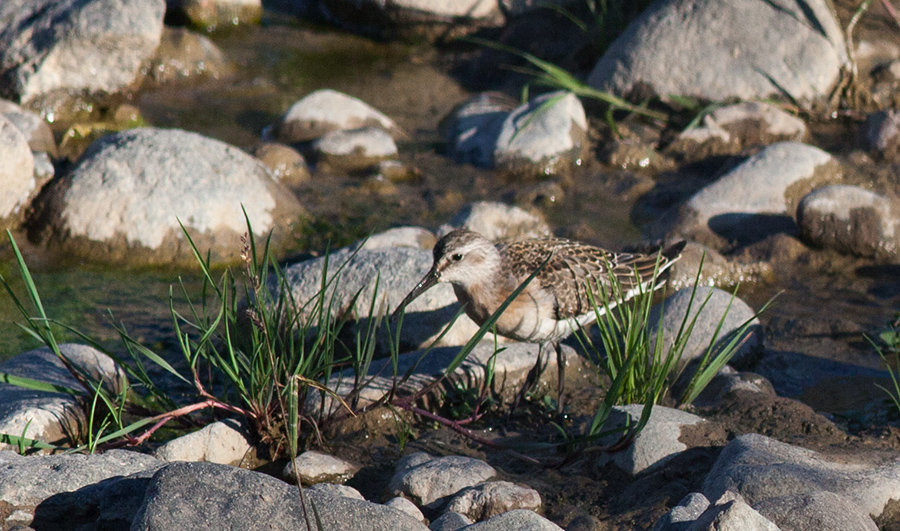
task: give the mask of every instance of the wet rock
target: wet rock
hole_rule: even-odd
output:
[[[0,384],[0,433],[21,436],[53,444],[72,443],[71,438],[80,436],[85,423],[85,417],[83,409],[72,396],[64,392],[56,393],[41,391],[34,391],[8,384]],[[33,379],[81,392],[84,388],[65,367],[63,363],[49,348],[44,347],[23,353],[0,364],[0,372]],[[67,343],[59,346],[61,352],[77,370],[81,370],[94,381],[103,381],[111,392],[120,391],[125,381],[124,374],[109,357],[89,346]],[[1,444],[0,448],[11,448],[15,445]]]
[[[357,129],[331,131],[320,138],[313,145],[319,165],[323,165],[333,170],[350,172],[365,170],[377,165],[381,161],[397,157],[398,149],[390,134],[378,127],[365,127]]]
[[[94,143],[71,172],[49,184],[37,200],[34,214],[29,221],[29,237],[73,257],[112,263],[150,264],[180,263],[197,265],[178,223],[182,222],[202,254],[209,250],[213,263],[239,260],[241,245],[240,238],[247,230],[244,208],[257,238],[262,238],[273,230],[272,249],[276,254],[289,243],[289,228],[304,211],[292,194],[275,181],[263,163],[232,146],[188,131],[139,128],[107,136]]]
[[[27,0],[4,0],[0,5],[0,84],[0,94],[15,101],[28,102],[60,93],[71,95],[87,93],[114,93],[134,85],[139,79],[141,65],[152,57],[160,41],[165,9],[164,0],[91,0],[87,1]]]
[[[898,222],[900,207],[897,201],[860,187],[845,185],[833,185],[816,189],[802,199],[797,210],[797,220],[802,238],[809,244],[842,252],[867,257],[895,257],[900,249],[900,228]]]
[[[252,446],[249,440],[250,436],[238,420],[228,419],[210,424],[199,430],[169,441],[155,451],[154,455],[159,459],[170,462],[179,461],[201,461],[239,466],[251,450]]]
[[[326,258],[322,257],[291,265],[285,268],[285,278],[295,300],[302,306],[320,292],[323,273],[330,279],[341,274],[328,288],[327,294],[333,316],[346,315],[363,328],[371,318],[379,319],[389,315],[430,269],[433,259],[431,251],[405,247],[364,249],[352,254],[352,248],[333,253],[327,260],[329,270],[325,271]],[[430,344],[459,311],[459,304],[451,286],[447,284],[439,284],[415,300],[406,308],[400,338],[401,345],[417,347]],[[464,344],[479,329],[467,316],[461,315],[441,341],[442,345]],[[375,317],[369,314],[371,307],[376,311]],[[388,344],[381,346],[387,350]],[[307,307],[307,313],[313,308]]]
[[[542,506],[541,496],[536,490],[504,481],[489,481],[463,490],[453,497],[446,507],[446,511],[462,514],[475,521],[482,521],[507,512],[518,509],[528,509],[536,512],[540,510]]]
[[[366,500],[359,491],[354,488],[344,485],[328,483],[316,483],[306,489],[306,492],[313,493],[318,493],[323,495],[345,497],[360,500]]]
[[[498,136],[494,153],[494,165],[500,172],[511,176],[544,177],[562,173],[573,166],[580,165],[587,151],[587,121],[581,101],[572,93],[561,91],[540,96],[514,110],[505,118]]]
[[[827,530],[831,529],[849,531],[876,531],[878,528],[870,516],[846,498],[830,492],[818,491],[766,499],[756,504],[752,507],[766,518],[776,524],[783,530]]]
[[[63,529],[85,519],[90,524],[98,520],[98,512],[90,513],[102,502],[97,495],[98,485],[116,483],[118,488],[104,493],[107,499],[105,511],[99,511],[102,518],[111,516],[110,512],[128,513],[127,507],[109,507],[115,501],[112,494],[117,489],[120,496],[124,494],[125,484],[117,480],[125,475],[152,472],[163,463],[148,455],[122,450],[112,450],[101,454],[73,454],[23,457],[9,451],[0,451],[0,503],[7,505],[0,518],[0,524],[7,528],[14,524],[28,525],[41,523],[45,525],[44,529]],[[88,505],[79,494],[83,494],[94,502]]]
[[[859,506],[863,512],[875,517],[879,516],[891,499],[900,499],[900,462],[893,458],[881,459],[876,455],[855,455],[851,461],[837,456],[831,458],[813,451],[783,443],[758,434],[748,434],[739,437],[728,444],[722,452],[705,480],[702,491],[709,499],[716,499],[730,489],[741,494],[750,505],[756,505],[767,499],[822,491],[831,492]]]
[[[900,114],[894,109],[885,109],[870,115],[862,126],[861,130],[863,143],[866,149],[876,152],[889,161],[897,161],[900,157]]]
[[[393,0],[389,3],[376,0],[322,0],[321,8],[326,18],[343,27],[367,35],[380,38],[446,38],[448,34],[466,33],[486,24],[495,25],[500,23],[503,19],[497,2],[486,2],[482,0]]]
[[[167,8],[174,16],[181,17],[191,25],[212,32],[220,26],[235,26],[243,24],[254,24],[259,22],[262,16],[263,10],[262,0],[166,0]]]
[[[207,37],[183,28],[176,28],[166,27],[164,31],[155,57],[150,65],[149,72],[151,78],[157,83],[169,83],[177,80],[193,78],[209,78],[218,79],[229,75],[235,72],[236,67],[219,48]]]
[[[639,171],[644,170],[656,174],[663,171],[674,169],[674,163],[656,151],[654,145],[630,138],[615,140],[606,145],[602,156],[604,161],[611,165],[627,170]]]
[[[324,453],[313,451],[306,451],[296,457],[296,464],[299,474],[295,472],[294,463],[288,462],[282,474],[296,483],[298,476],[303,485],[311,485],[319,483],[343,483],[352,477],[358,470],[359,466]]]
[[[560,527],[543,517],[528,509],[519,509],[502,514],[485,521],[477,523],[465,528],[468,531],[507,531],[513,529],[520,531],[563,531]]]
[[[773,105],[760,102],[744,102],[734,105],[720,107],[704,117],[700,126],[682,132],[673,143],[666,148],[666,153],[677,155],[681,160],[694,161],[705,159],[711,156],[732,155],[738,154],[746,147],[758,144],[769,144],[781,141],[802,141],[807,135],[807,128],[803,120],[780,109]]]
[[[210,463],[175,463],[162,468],[151,479],[144,502],[135,518],[131,530],[138,531],[191,528],[206,529],[216,528],[290,530],[306,530],[306,520],[297,488],[261,473]],[[316,507],[324,528],[352,531],[421,531],[428,528],[406,514],[380,505],[354,499],[311,492],[308,498]]]
[[[330,131],[356,129],[373,126],[392,131],[398,129],[394,121],[361,100],[330,89],[324,89],[313,92],[292,105],[276,126],[276,135],[279,141],[289,144],[304,142],[317,139]]]
[[[27,139],[29,147],[35,153],[43,152],[55,157],[58,150],[53,134],[48,123],[39,115],[7,100],[0,100],[0,113],[16,127]]]
[[[27,137],[9,120],[0,114],[0,228],[12,228],[18,226],[24,215],[24,211],[30,201],[38,192],[34,171],[34,157],[29,147]]]
[[[446,512],[433,521],[429,526],[430,531],[458,531],[472,524],[474,522],[466,516],[459,513],[451,512]]]
[[[688,242],[679,259],[667,271],[668,276],[666,285],[669,290],[679,290],[695,284],[720,287],[734,286],[743,283],[770,279],[773,273],[771,265],[765,262],[744,263],[727,259],[717,251],[706,246],[695,242]],[[698,280],[698,270],[700,275]]]
[[[688,448],[685,444],[679,441],[682,427],[704,422],[702,418],[686,412],[657,405],[653,407],[648,423],[631,445],[622,451],[611,454],[603,454],[596,464],[600,466],[610,462],[633,476],[660,465]],[[603,430],[636,425],[643,412],[643,405],[615,406]],[[613,444],[621,434],[615,434],[604,439],[602,444]]]
[[[827,153],[813,146],[791,142],[783,142],[768,146],[698,192],[676,212],[668,214],[650,230],[657,237],[673,234],[719,249],[726,247],[730,242],[751,243],[774,233],[796,231],[793,215],[799,200],[816,186],[836,180],[839,176],[837,162]]]
[[[420,510],[410,501],[402,496],[398,496],[386,502],[384,505],[409,515],[419,521],[426,523],[426,519]]]
[[[711,531],[737,529],[744,531],[779,531],[779,527],[764,517],[741,499],[733,499],[716,505],[708,509],[686,528],[692,531]]]
[[[249,152],[261,161],[270,169],[277,180],[289,186],[296,186],[307,182],[312,178],[303,155],[293,148],[284,144],[276,143],[262,143]]]
[[[686,327],[694,320],[694,325],[684,346],[678,366],[684,370],[694,362],[699,362],[709,347],[718,329],[718,333],[713,348],[713,354],[717,353],[731,341],[733,336],[745,322],[750,321],[750,326],[742,337],[747,338],[737,350],[729,362],[739,367],[747,365],[755,361],[755,355],[762,345],[763,330],[754,310],[738,297],[733,297],[732,293],[712,287],[698,286],[695,291],[691,288],[683,288],[652,309],[649,319],[652,337],[656,337],[662,331],[664,344],[663,353],[667,353],[675,341],[686,315],[688,315]],[[693,370],[686,370],[686,374],[692,374]]]
[[[448,224],[442,226],[438,231],[438,236],[442,236],[457,228],[465,228],[479,233],[493,241],[515,240],[533,238],[551,237],[552,233],[548,224],[539,214],[533,213],[516,206],[512,206],[497,202],[479,201],[467,205],[454,215]]]
[[[842,30],[827,3],[821,0],[807,1],[804,5],[743,2],[724,4],[711,1],[666,0],[654,4],[643,12],[609,48],[588,76],[588,84],[595,88],[626,95],[638,85],[646,85],[663,98],[672,95],[697,97],[706,100],[720,101],[732,98],[748,100],[788,94],[795,100],[805,102],[826,98],[847,59]]]
[[[653,531],[680,531],[684,530],[704,512],[709,507],[710,503],[706,497],[699,493],[691,493],[686,496],[674,507],[654,524]]]
[[[485,92],[476,95],[456,107],[441,123],[442,132],[449,145],[449,151],[456,161],[488,168],[493,166],[494,152],[503,123],[512,110],[517,107],[518,102],[501,93]]]
[[[497,470],[481,460],[460,456],[435,457],[423,452],[418,452],[406,456],[397,462],[394,473],[387,488],[391,495],[403,495],[413,500],[417,505],[431,509],[437,508],[444,504],[448,498],[458,493],[463,489],[474,486],[495,476]]]

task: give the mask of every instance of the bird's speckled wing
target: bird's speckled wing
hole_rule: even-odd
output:
[[[608,290],[610,273],[615,275],[624,293],[651,279],[657,263],[657,255],[615,253],[591,246],[563,239],[532,239],[497,245],[506,266],[515,278],[522,282],[550,256],[549,261],[534,281],[556,297],[558,318],[575,317],[586,313],[592,309],[587,289],[598,285]],[[667,260],[664,256],[660,264],[660,268]]]

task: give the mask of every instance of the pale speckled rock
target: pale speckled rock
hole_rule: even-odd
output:
[[[687,322],[697,317],[689,338],[685,344],[679,366],[682,368],[703,357],[709,347],[715,333],[719,330],[714,348],[719,349],[731,341],[730,334],[735,333],[746,321],[751,320],[750,327],[745,334],[748,339],[739,347],[729,363],[739,366],[745,366],[752,362],[763,342],[763,330],[754,310],[746,303],[738,297],[733,297],[732,293],[712,287],[698,286],[695,291],[691,288],[683,288],[666,299],[664,304],[655,306],[652,310],[649,318],[651,333],[654,337],[662,330],[664,343],[663,352],[667,352],[674,343],[679,330],[690,307],[690,315]],[[720,330],[719,323],[724,318],[724,322]]]
[[[631,474],[635,475],[660,465],[688,448],[685,444],[679,441],[683,427],[697,424],[705,421],[701,417],[682,411],[657,405],[653,407],[648,423],[631,445],[622,451],[603,455],[595,464],[600,465],[611,462],[621,469]],[[615,406],[604,429],[636,425],[641,416],[644,405]],[[612,444],[618,439],[619,433],[604,439],[603,444]]]
[[[797,231],[793,216],[800,199],[816,186],[836,181],[839,177],[839,167],[831,155],[813,146],[794,142],[780,142],[766,147],[697,193],[677,211],[664,216],[650,231],[652,236],[675,235],[707,245],[715,249],[722,249],[733,241],[752,242],[778,232]]]
[[[401,496],[398,496],[384,503],[385,506],[395,509],[409,515],[419,521],[426,523],[426,519],[418,507],[409,500]]]
[[[653,531],[683,531],[705,511],[706,511],[710,504],[709,500],[700,493],[691,493],[686,496],[674,507],[667,513],[657,521],[653,528]]]
[[[0,113],[17,127],[27,139],[30,149],[34,152],[44,152],[52,156],[56,156],[58,147],[55,141],[52,130],[46,120],[36,113],[26,109],[10,101],[0,99]]]
[[[476,521],[486,520],[503,513],[518,509],[528,509],[536,512],[540,510],[542,506],[541,496],[536,490],[505,481],[490,481],[462,490],[446,506],[445,511],[460,513]]]
[[[435,457],[422,452],[418,452],[406,456],[398,462],[387,489],[391,495],[401,495],[409,498],[419,506],[434,509],[446,503],[447,499],[467,487],[474,486],[495,476],[497,471],[485,462],[477,459],[460,456]]]
[[[373,167],[383,160],[398,157],[398,148],[391,136],[385,130],[378,127],[362,127],[364,128],[330,131],[314,142],[313,147],[316,153],[318,165],[325,165],[332,170],[358,171]]]
[[[700,243],[688,241],[680,257],[667,271],[667,277],[666,286],[668,290],[678,290],[693,286],[697,280],[698,269],[700,273],[699,284],[723,288],[749,282],[757,282],[772,279],[773,271],[772,265],[766,262],[746,263],[729,260],[716,250]]]
[[[394,131],[397,127],[393,120],[357,98],[329,89],[323,89],[311,93],[292,105],[276,126],[276,135],[279,141],[290,144],[314,140],[331,131],[353,129],[370,126],[377,126],[389,131]]]
[[[136,83],[143,62],[151,58],[159,44],[165,9],[165,0],[91,0],[87,1],[27,0],[4,0],[0,7],[0,63],[0,94],[16,101],[29,102],[50,94],[61,92],[115,93]]]
[[[306,488],[306,492],[332,496],[337,496],[360,500],[365,500],[362,494],[356,489],[346,485],[327,483],[317,483]]]
[[[842,185],[832,185],[813,190],[802,199],[797,210],[797,221],[802,239],[812,245],[836,250],[840,252],[867,257],[895,257],[900,251],[900,205],[896,200],[856,186]]]
[[[842,66],[848,63],[842,29],[824,0],[812,0],[803,4],[759,2],[721,2],[706,0],[668,0],[652,3],[611,45],[589,75],[587,82],[591,87],[627,95],[639,82],[651,86],[655,93],[666,99],[667,95],[690,96],[716,101],[732,99],[751,100],[786,94],[801,102],[824,99],[838,78]]]
[[[13,506],[33,511],[34,507],[53,495],[63,492],[71,492],[92,484],[118,476],[122,476],[159,468],[163,463],[150,456],[136,452],[121,450],[113,450],[100,454],[70,454],[47,456],[35,456],[24,458],[10,451],[0,451],[0,499]]]
[[[310,485],[324,482],[329,483],[343,483],[349,479],[359,470],[359,466],[349,462],[321,452],[313,451],[307,451],[295,457],[298,475],[294,468],[294,463],[289,461],[284,470],[283,475],[296,483],[298,476],[303,485]]]
[[[379,0],[323,0],[317,3],[321,12],[331,21],[354,31],[380,38],[438,39],[449,34],[457,35],[462,32],[472,31],[485,24],[494,25],[502,24],[503,18],[502,13],[496,0],[393,0],[386,2]]]
[[[695,521],[685,529],[689,531],[779,531],[779,527],[764,517],[746,503],[739,499],[735,499],[717,505],[708,509]]]
[[[183,223],[201,253],[210,250],[213,263],[238,260],[241,248],[240,238],[247,230],[244,208],[257,238],[263,238],[273,230],[272,249],[276,253],[290,243],[289,228],[304,211],[294,196],[273,179],[268,169],[258,160],[228,144],[187,131],[139,128],[107,136],[94,143],[71,172],[49,184],[50,190],[42,195],[29,222],[29,237],[68,254],[89,260],[116,263],[196,263],[179,225]]]
[[[494,153],[494,166],[503,174],[530,177],[545,177],[563,172],[575,165],[580,165],[587,151],[587,121],[583,106],[576,95],[562,91],[542,95],[512,111],[504,120],[498,136]]]
[[[483,521],[464,528],[467,531],[506,531],[510,530],[523,531],[563,531],[560,527],[543,517],[530,510],[524,509],[519,509],[496,516],[488,520]]]
[[[877,454],[855,454],[850,461],[847,456],[829,456],[777,441],[759,434],[746,434],[732,441],[723,449],[704,482],[702,492],[710,499],[716,499],[727,491],[735,491],[741,494],[749,504],[754,505],[771,498],[821,491],[831,492],[859,506],[863,512],[874,517],[881,515],[890,499],[900,499],[900,461],[894,456],[883,457]]]
[[[506,343],[496,355],[493,341],[482,341],[469,354],[459,367],[447,377],[450,384],[469,389],[481,389],[485,382],[486,369],[492,364],[495,376],[491,391],[501,403],[511,403],[524,384],[530,370],[534,367],[538,353],[546,358],[542,363],[543,370],[535,393],[548,393],[556,389],[556,355],[551,355],[552,349],[541,349],[537,344],[514,342]],[[459,347],[433,348],[423,360],[423,350],[401,354],[398,361],[398,374],[402,375],[415,366],[415,370],[401,388],[405,392],[415,392],[445,373],[446,369],[459,352]],[[370,366],[367,386],[359,393],[360,405],[373,403],[381,399],[393,387],[392,368],[388,359],[374,361]],[[569,346],[563,345],[567,381],[583,378],[588,372],[586,361]],[[340,396],[346,396],[352,391],[353,373],[348,370],[342,374],[334,376],[328,386]],[[307,404],[308,411],[316,411],[319,406],[319,395],[315,393]],[[327,397],[326,411],[332,411],[341,406]]]
[[[237,26],[243,24],[254,24],[259,22],[263,13],[262,0],[166,0],[168,10],[184,17],[191,25],[203,28],[211,32],[219,27]]]
[[[442,236],[457,228],[465,228],[479,233],[493,241],[513,240],[548,237],[553,236],[550,227],[540,214],[529,212],[520,207],[497,202],[485,201],[479,201],[468,204],[455,214],[447,224],[440,227],[438,231],[438,236]]]
[[[69,394],[30,390],[7,384],[0,384],[0,433],[22,436],[54,444],[69,443],[72,435],[79,436],[85,424],[84,411]],[[84,390],[59,359],[49,348],[44,347],[18,355],[0,365],[0,371],[16,376],[31,378],[78,391]],[[86,373],[95,381],[103,380],[110,390],[119,390],[124,382],[125,375],[108,356],[89,346],[76,344],[60,344],[60,351],[73,365]],[[14,446],[2,444],[0,448],[10,448]]]
[[[34,171],[34,158],[26,137],[14,123],[0,114],[0,228],[13,227],[17,226],[23,217],[24,211],[30,201],[38,192]]]
[[[666,149],[666,153],[679,155],[685,160],[699,160],[715,155],[737,154],[746,147],[757,144],[768,144],[780,141],[803,141],[807,135],[807,127],[803,120],[782,110],[774,105],[762,102],[752,101],[721,107],[706,115],[699,126],[683,131]]]
[[[249,531],[264,530],[308,530],[297,487],[260,473],[222,465],[195,462],[171,464],[160,469],[151,480],[143,503],[131,527],[132,531],[158,531],[176,529],[240,529]],[[427,527],[406,514],[381,505],[345,497],[311,492],[308,497],[315,505],[324,528],[351,531],[425,531]]]
[[[406,247],[429,251],[433,248],[437,240],[436,236],[430,231],[421,227],[416,227],[408,226],[406,227],[398,227],[392,228],[380,233],[375,234],[350,248],[354,249],[370,250],[397,247]]]
[[[878,528],[870,516],[849,500],[830,492],[818,491],[765,499],[752,507],[766,518],[776,524],[785,531],[800,530],[877,531]]]
[[[169,441],[155,450],[154,455],[159,459],[170,462],[179,461],[202,461],[222,464],[239,465],[252,449],[247,431],[237,420],[227,419],[210,424],[199,430]]]
[[[459,513],[451,512],[446,512],[433,521],[429,526],[430,531],[458,531],[472,524],[474,522],[466,516]]]

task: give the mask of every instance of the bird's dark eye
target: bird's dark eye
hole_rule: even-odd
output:
[[[457,262],[461,260],[462,260],[463,256],[461,253],[453,253],[455,254],[451,255],[451,260]]]

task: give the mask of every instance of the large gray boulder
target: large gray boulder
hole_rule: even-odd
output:
[[[900,499],[900,463],[894,455],[888,458],[875,454],[871,455],[841,456],[830,457],[813,451],[783,443],[758,434],[748,434],[731,441],[720,454],[703,485],[703,494],[709,499],[717,499],[728,491],[735,491],[745,498],[748,504],[755,506],[768,499],[823,491],[832,493],[860,507],[863,512],[874,517],[881,515],[890,501]]]
[[[146,497],[131,527],[132,531],[148,531],[181,529],[308,530],[300,495],[296,486],[290,485],[264,474],[228,466],[208,463],[175,463],[160,469],[153,477],[147,489]],[[365,501],[318,492],[306,493],[308,510],[314,505],[325,529],[339,529],[349,531],[426,531],[428,527],[406,514],[391,508]],[[310,513],[310,521],[315,522],[315,518]]]
[[[4,0],[0,5],[0,95],[21,102],[30,102],[44,96],[60,93],[74,95],[78,93],[114,93],[139,82],[141,65],[153,56],[160,41],[165,10],[165,0]]]
[[[202,254],[209,251],[213,262],[230,262],[240,259],[241,236],[248,231],[243,208],[259,242],[273,230],[272,250],[277,253],[290,243],[289,228],[304,211],[294,196],[273,178],[270,171],[261,162],[233,146],[188,131],[139,128],[107,136],[94,143],[71,172],[51,183],[38,199],[34,215],[29,221],[29,237],[72,256],[93,261],[137,264],[196,263],[179,223],[183,224]]]
[[[839,77],[841,68],[848,62],[842,31],[826,0],[812,0],[801,3],[778,1],[734,0],[659,0],[646,9],[609,48],[588,77],[588,85],[624,95],[640,84],[648,85],[663,98],[669,95],[689,96],[718,101],[730,99],[761,99],[773,96],[786,96],[802,102],[824,99]]]

